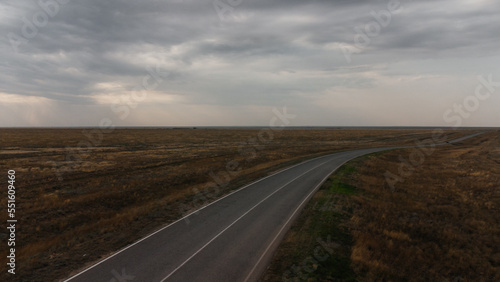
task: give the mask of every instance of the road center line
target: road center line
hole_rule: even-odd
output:
[[[137,241],[129,245],[107,257],[101,260],[87,268],[77,273],[62,282],[67,282],[75,278],[92,269],[125,251],[136,245],[178,223],[187,218],[208,207],[220,201],[249,187],[266,179],[276,175],[300,166],[310,162],[331,156],[340,152],[322,155],[291,166],[277,172],[271,175],[264,177],[242,187],[212,202],[208,204],[173,222],[157,230]]]
[[[247,276],[244,281],[245,282],[249,281],[249,280],[260,263],[275,242],[289,223],[294,217],[297,212],[300,211],[303,206],[317,190],[334,172],[342,166],[349,161],[360,156],[354,156],[344,162],[331,171],[326,177],[321,180],[303,200],[297,207],[292,214],[282,226],[276,235],[264,251]]]
[[[320,182],[304,199],[297,207],[292,214],[280,229],[276,235],[264,251],[249,273],[245,278],[244,282],[248,282],[262,260],[275,242],[289,223],[294,217],[297,212],[301,210],[302,207],[324,182],[338,169],[345,164],[350,161],[359,157],[367,155],[372,153],[394,149],[398,148],[397,146],[392,148],[388,148],[377,151],[364,153],[360,155],[349,156],[349,159],[344,162],[338,166]],[[443,142],[435,145],[437,146],[444,145],[449,143],[453,143],[477,136],[486,132],[481,132],[476,134],[470,135],[449,141]],[[400,148],[415,148],[415,146],[404,146],[406,147],[398,147]]]
[[[264,198],[234,221],[215,236],[198,250],[187,259],[164,278],[160,281],[163,282],[165,281],[170,277],[178,270],[191,260],[194,257],[204,249],[212,242],[216,239],[232,226],[262,203],[276,193],[291,183],[313,170],[331,161],[332,160],[328,160],[328,161],[322,163],[317,166],[314,167],[300,175],[296,177],[279,188]]]

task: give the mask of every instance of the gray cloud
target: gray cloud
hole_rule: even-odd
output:
[[[429,79],[415,84],[411,89],[426,92],[418,98],[431,103],[434,96],[447,90],[454,95],[449,101],[450,106],[474,91],[477,74],[498,74],[500,25],[496,18],[500,9],[493,1],[401,1],[402,11],[391,16],[391,21],[358,53],[352,54],[352,62],[346,61],[342,46],[355,46],[355,37],[359,30],[375,20],[371,13],[386,10],[389,1],[337,1],[243,0],[232,8],[226,0],[220,0],[229,10],[221,20],[212,0],[130,1],[72,0],[47,13],[32,0],[3,1],[0,5],[0,32],[3,36],[0,42],[0,100],[7,108],[15,97],[25,97],[27,104],[43,99],[53,112],[49,118],[40,110],[35,114],[40,124],[51,125],[54,115],[71,116],[72,124],[82,121],[80,125],[95,125],[96,120],[86,118],[91,111],[96,118],[112,115],[109,105],[141,84],[149,69],[158,67],[170,74],[141,105],[144,109],[156,105],[145,117],[157,115],[164,125],[170,125],[169,118],[181,124],[180,117],[163,111],[174,106],[213,111],[216,106],[248,109],[248,124],[261,123],[256,116],[274,106],[288,105],[303,114],[302,123],[325,125],[325,115],[336,109],[335,119],[327,122],[332,125],[351,125],[367,120],[362,113],[350,116],[347,111],[340,117],[338,107],[372,114],[368,120],[387,124],[388,117],[378,119],[373,108],[385,108],[389,102],[394,108],[408,107],[394,99],[391,103],[391,91],[400,91],[403,77],[425,77]],[[428,85],[444,77],[458,81],[467,81],[462,94],[452,89],[429,89]],[[31,125],[26,113],[19,113],[19,118],[0,119],[0,126]],[[443,109],[420,109],[420,112],[435,111],[421,120],[422,124],[445,124],[439,117]],[[365,95],[369,89],[378,99],[367,105],[361,100],[348,99],[345,95]],[[142,110],[138,108],[135,115],[119,123],[137,125],[149,121],[138,117]],[[185,122],[201,125],[215,123],[193,113]],[[492,124],[484,119],[472,120],[474,124]],[[15,49],[11,43],[13,36],[21,41]],[[47,22],[37,27],[34,21],[43,20],[44,14]],[[35,25],[37,32],[32,32],[27,25]],[[401,120],[394,114],[394,125]],[[410,91],[397,95],[416,95]],[[71,106],[71,113],[61,108]],[[53,0],[47,0],[43,3],[58,3]],[[27,30],[35,34],[26,37]],[[228,120],[233,112],[227,111]]]

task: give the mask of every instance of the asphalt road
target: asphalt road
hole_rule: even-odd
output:
[[[114,282],[137,281],[254,281],[258,279],[269,263],[273,253],[300,210],[324,181],[340,166],[351,159],[367,154],[394,148],[363,149],[332,154],[309,160],[252,183],[169,225],[112,255],[70,278],[65,281],[110,281]],[[463,137],[448,143],[463,141]]]

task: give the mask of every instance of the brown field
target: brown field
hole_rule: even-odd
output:
[[[5,268],[6,263],[7,245],[2,243],[0,261],[3,266],[0,281],[51,281],[65,278],[71,273],[131,243],[164,225],[177,219],[237,187],[306,158],[330,152],[359,148],[409,144],[431,136],[432,129],[288,129],[281,131],[265,131],[253,129],[116,129],[112,132],[89,135],[82,129],[0,129],[0,166],[7,180],[7,169],[16,170],[16,216],[19,221],[16,240],[16,277],[7,276]],[[434,207],[444,213],[448,212],[446,205],[452,205],[454,197],[467,199],[468,193],[450,195],[449,201]],[[430,210],[423,209],[428,203],[422,202],[415,210],[420,220],[426,220]],[[478,130],[446,130],[449,140]],[[470,227],[487,228],[489,223],[481,218],[470,222]],[[470,172],[463,171],[456,183],[466,185],[471,178]],[[6,188],[1,190],[0,206],[7,207]],[[207,191],[205,187],[215,181],[221,182],[216,190]],[[489,246],[477,251],[492,251],[496,246]],[[356,265],[361,269],[367,267],[361,259]],[[458,152],[450,161],[460,163]],[[0,234],[3,242],[8,235],[5,229]],[[0,220],[6,222],[7,213],[2,211]],[[453,216],[461,216],[461,210],[453,209]],[[498,202],[484,201],[494,208]],[[448,254],[450,257],[461,256],[460,252]],[[459,227],[450,226],[447,234]],[[366,178],[375,175],[369,169]],[[359,248],[359,253],[364,254],[365,249]],[[482,179],[481,173],[473,176]],[[463,154],[468,155],[468,149],[464,149]],[[431,232],[424,228],[421,232]]]
[[[401,164],[400,156],[407,160],[416,149],[393,150],[359,158],[348,163],[332,176],[312,199],[288,234],[277,252],[263,281],[306,281],[389,281],[500,281],[500,131],[487,133],[460,143],[438,147],[428,151],[423,162],[418,165],[391,189],[384,176],[388,170],[396,174]],[[315,259],[315,248],[320,248],[317,238],[325,239],[331,237],[329,244],[332,251],[325,260]]]

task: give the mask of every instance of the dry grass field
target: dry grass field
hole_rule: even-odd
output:
[[[432,129],[288,129],[281,131],[264,131],[257,129],[119,129],[106,133],[80,129],[0,129],[0,166],[7,180],[7,170],[16,170],[17,219],[18,223],[16,252],[17,266],[15,279],[21,281],[52,281],[64,278],[82,267],[100,259],[217,198],[233,189],[283,167],[316,155],[357,148],[412,144],[417,140],[430,137]],[[472,130],[448,130],[446,133],[450,139],[476,132]],[[1,190],[0,206],[7,207],[7,188]],[[424,202],[421,211],[417,210],[419,220],[428,220]],[[471,222],[471,226],[487,228],[487,223],[480,220]],[[218,189],[207,190],[209,183],[219,183]],[[362,270],[368,262],[358,261],[356,266]],[[7,244],[1,244],[1,254],[7,254]],[[0,281],[12,278],[2,271]],[[6,266],[6,255],[1,255],[0,264]],[[468,178],[461,176],[457,181],[463,185]],[[8,235],[4,229],[0,234],[3,242]],[[2,212],[0,219],[6,223],[7,213]],[[435,206],[445,214],[447,206]],[[366,251],[360,247],[358,252],[361,256]],[[461,210],[453,209],[453,216]]]
[[[416,165],[392,188],[385,179],[387,171],[397,174],[402,163],[401,158],[408,160],[416,149],[393,150],[359,158],[348,163],[332,176],[312,199],[286,237],[263,281],[367,281],[500,281],[500,185],[500,131],[487,133],[456,144],[438,147],[427,152],[423,161]],[[328,242],[329,252],[324,251],[315,256],[317,249],[321,250],[318,239]],[[328,259],[320,259],[324,253]]]

